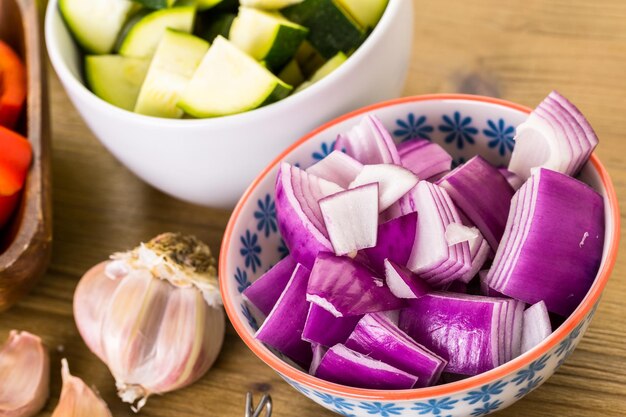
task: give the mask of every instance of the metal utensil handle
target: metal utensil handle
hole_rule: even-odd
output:
[[[249,391],[246,396],[246,404],[245,417],[261,417],[261,413],[265,410],[263,417],[271,417],[272,411],[272,400],[270,394],[264,394],[258,404],[256,408],[254,408],[253,401],[253,394]]]

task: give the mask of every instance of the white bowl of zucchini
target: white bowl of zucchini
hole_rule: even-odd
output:
[[[277,154],[307,131],[338,115],[367,104],[399,96],[402,92],[411,54],[413,7],[411,0],[240,0],[183,0],[49,0],[44,31],[50,59],[71,100],[93,132],[112,154],[144,181],[177,198],[205,206],[232,207],[249,183]]]

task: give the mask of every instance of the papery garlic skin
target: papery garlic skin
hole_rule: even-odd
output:
[[[49,381],[50,369],[48,352],[39,337],[26,332],[18,332],[14,330],[10,333],[8,341],[0,350],[0,417],[28,417],[36,415],[44,406],[49,394]]]
[[[79,330],[89,348],[105,362],[115,378],[119,394],[123,401],[136,404],[140,409],[150,395],[166,393],[191,384],[205,374],[218,356],[224,338],[225,322],[213,259],[207,246],[193,238],[172,234],[164,234],[128,253],[113,255],[114,260],[97,265],[85,274],[78,286],[74,298],[74,315]]]
[[[68,364],[66,359],[62,359],[62,376],[63,384],[59,402],[51,417],[112,417],[107,405],[102,399],[79,378],[71,375]]]

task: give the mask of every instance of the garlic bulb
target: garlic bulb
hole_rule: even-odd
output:
[[[40,338],[29,333],[12,331],[6,344],[0,350],[0,417],[28,417],[36,415],[45,405],[49,392],[49,359],[48,352]]]
[[[112,417],[110,412],[106,403],[84,383],[81,379],[70,374],[68,364],[66,359],[62,359],[62,378],[63,382],[61,394],[59,402],[51,417]]]
[[[119,396],[126,402],[136,405],[139,410],[150,395],[166,393],[191,384],[205,374],[214,362],[221,348],[225,325],[214,260],[208,247],[194,237],[165,233],[129,252],[113,254],[111,261],[98,264],[83,276],[74,294],[74,314],[78,329],[89,348],[107,364],[116,381]]]

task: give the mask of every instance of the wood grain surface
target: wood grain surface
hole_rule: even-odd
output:
[[[626,207],[626,4],[623,0],[522,0],[438,1],[416,0],[415,37],[412,62],[405,95],[439,92],[485,93],[534,107],[551,89],[558,89],[581,108],[595,127],[601,142],[597,152],[614,179],[621,205]],[[84,124],[68,100],[54,73],[50,71],[50,101],[52,121],[54,237],[52,262],[48,272],[28,297],[0,317],[0,340],[7,336],[11,328],[23,329],[41,335],[52,351],[52,384],[50,401],[41,416],[49,416],[57,403],[60,390],[60,358],[67,357],[74,373],[98,388],[116,417],[129,416],[134,414],[116,398],[113,381],[104,365],[88,351],[76,330],[72,316],[72,294],[81,273],[114,251],[129,248],[163,231],[181,231],[198,235],[217,250],[230,212],[207,209],[179,202],[145,185],[109,155]],[[544,386],[497,415],[502,416],[573,417],[626,416],[626,257],[620,256],[595,318],[577,350]],[[243,416],[245,391],[269,391],[274,399],[275,417],[335,415],[298,394],[249,351],[229,327],[221,355],[212,371],[190,388],[152,399],[140,414],[147,416]]]

